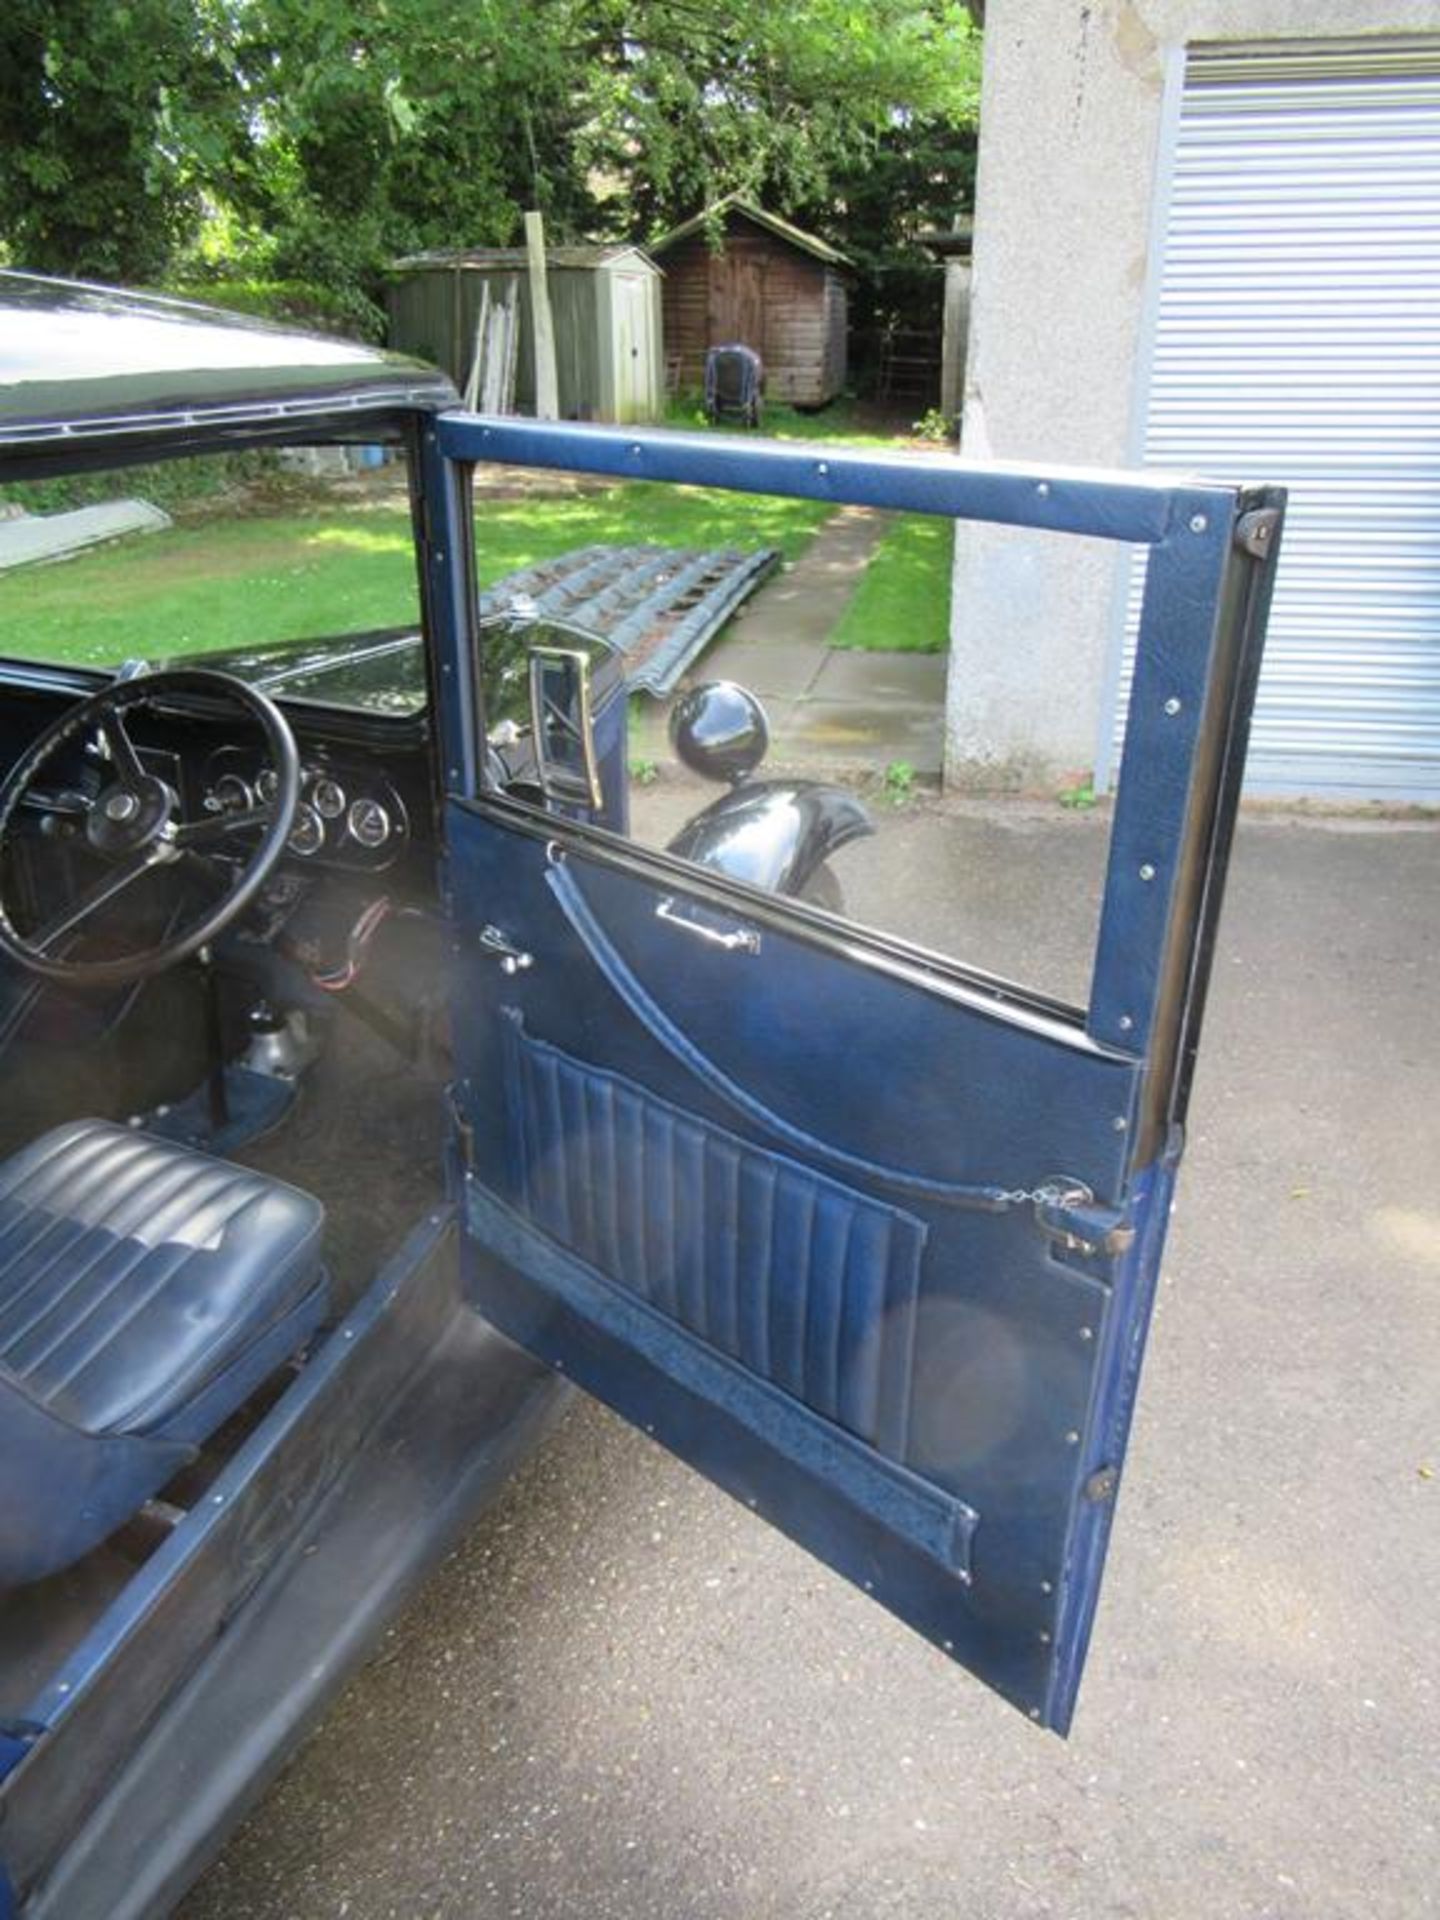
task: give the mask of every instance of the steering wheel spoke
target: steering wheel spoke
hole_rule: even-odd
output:
[[[97,704],[96,720],[98,732],[108,751],[110,759],[124,787],[131,792],[141,792],[147,780],[146,772],[125,726],[121,709],[103,694]]]
[[[50,956],[58,942],[81,929],[143,877],[162,862],[153,855],[148,854],[106,872],[71,901],[41,929],[26,936],[27,942],[43,955]]]
[[[223,842],[225,838],[236,833],[271,826],[274,821],[274,810],[270,807],[257,807],[222,812],[199,819],[174,823],[171,842],[178,848],[197,851],[204,847]]]

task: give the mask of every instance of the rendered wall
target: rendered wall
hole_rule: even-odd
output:
[[[1129,464],[1136,457],[1142,403],[1138,388],[1146,302],[1157,251],[1156,183],[1168,86],[1189,42],[1341,39],[1435,30],[1436,0],[988,0],[972,297],[961,452],[970,457],[1075,465]],[[961,527],[957,539],[947,720],[947,779],[960,785],[1053,787],[1089,771],[1094,761],[1117,574],[1109,551],[1052,538]]]

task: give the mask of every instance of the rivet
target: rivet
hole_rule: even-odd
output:
[[[824,461],[819,461],[816,465],[816,471],[817,475],[823,477],[828,475],[829,471],[828,463]]]
[[[452,664],[448,661],[442,664],[442,675],[447,677],[452,674]]]
[[[71,1689],[71,1683],[63,1681],[58,1684],[57,1691],[62,1695],[67,1695]]]
[[[1128,1128],[1128,1118],[1124,1115],[1116,1115],[1112,1122],[1112,1127],[1115,1132],[1125,1132]]]
[[[1094,1331],[1092,1327],[1086,1325],[1080,1327],[1078,1331],[1079,1338],[1086,1343],[1094,1339]]]
[[[437,563],[443,564],[446,557],[444,550],[437,548],[434,556]]]
[[[1124,1032],[1128,1032],[1132,1030],[1134,1025],[1133,1018],[1127,1014],[1123,1014],[1118,1017],[1118,1026],[1120,1031]]]
[[[1033,1707],[1028,1710],[1028,1717],[1037,1721],[1041,1718],[1040,1707]]]
[[[225,1495],[222,1493],[217,1493],[212,1496],[212,1504],[219,1506],[224,1503]]]
[[[1052,1594],[1054,1590],[1053,1583],[1049,1579],[1040,1581],[1040,1590],[1043,1594],[1048,1595]]]
[[[1078,1430],[1071,1429],[1064,1435],[1066,1445],[1078,1445],[1081,1437]]]
[[[646,1434],[653,1436],[655,1431],[653,1423],[646,1423],[644,1431],[645,1430]]]
[[[1139,876],[1142,881],[1149,882],[1155,878],[1156,868],[1148,862],[1141,865],[1139,869]]]
[[[954,1644],[952,1640],[947,1639],[942,1642],[942,1649],[948,1653],[953,1653],[954,1649]]]
[[[873,1593],[874,1589],[874,1582],[868,1579],[863,1582],[864,1591],[868,1593]]]
[[[1037,484],[1036,491],[1038,497],[1044,499],[1049,497],[1051,489],[1048,482],[1041,481]]]
[[[1191,532],[1198,534],[1205,532],[1208,527],[1208,520],[1205,515],[1196,513],[1190,520],[1189,525]]]
[[[1049,1645],[1051,1641],[1051,1634],[1048,1629],[1041,1628],[1038,1633],[1038,1639],[1041,1645]]]
[[[642,447],[637,443],[631,445],[630,452],[633,457],[639,458],[642,453]]]
[[[1172,696],[1164,702],[1164,712],[1168,715],[1173,717],[1181,711],[1181,701],[1177,698]]]
[[[747,1497],[747,1506],[752,1510],[756,1509],[757,1505],[756,1497]]]

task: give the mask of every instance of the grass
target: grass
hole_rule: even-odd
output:
[[[833,647],[850,650],[943,653],[948,646],[950,610],[953,527],[948,519],[925,515],[900,516],[881,541],[829,641]]]
[[[803,410],[781,403],[766,402],[758,436],[732,423],[714,428],[705,416],[702,397],[697,394],[677,395],[667,406],[663,424],[671,428],[733,433],[745,438],[835,442],[873,448],[893,448],[905,440],[893,431],[877,430],[873,416],[865,414],[853,401],[841,398],[818,410]]]
[[[58,563],[0,575],[0,655],[95,665],[379,628],[415,619],[416,595],[408,507],[398,500],[325,511],[278,511],[184,523],[157,534],[135,536]],[[638,484],[570,497],[487,501],[476,516],[481,585],[579,545],[650,543],[680,546],[778,546],[789,559],[801,550],[828,511],[818,503],[764,499],[697,489]]]

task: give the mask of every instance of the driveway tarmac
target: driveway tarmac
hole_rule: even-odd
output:
[[[1440,1780],[1440,1122],[1440,840],[1435,827],[1249,819],[1240,836],[1180,1196],[1087,1680],[1069,1744],[1041,1733],[826,1570],[593,1404],[578,1401],[569,1419],[419,1599],[183,1909],[187,1920],[514,1916],[529,1920],[820,1920],[825,1916],[1205,1920],[1407,1920],[1440,1910],[1437,1784]],[[922,806],[884,821],[884,839],[853,850],[852,898],[868,918],[920,914],[930,941],[1084,991],[1082,927],[1104,842],[1100,819]]]

